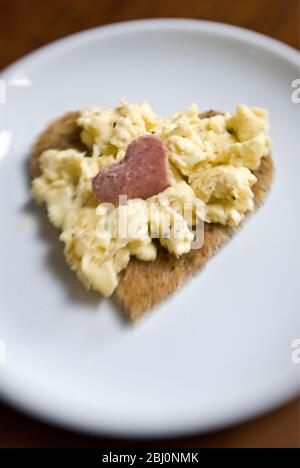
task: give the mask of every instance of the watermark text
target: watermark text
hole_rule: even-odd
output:
[[[300,364],[300,337],[299,339],[295,339],[292,344],[292,350],[293,348],[292,356],[292,360],[293,364],[297,364],[296,365]]]
[[[6,103],[6,82],[2,79],[0,79],[0,104],[2,104]]]
[[[6,364],[6,346],[5,341],[0,339],[0,366]]]
[[[300,102],[300,77],[299,79],[295,79],[292,83],[292,87],[294,90],[292,93],[292,102],[295,104],[299,104]]]

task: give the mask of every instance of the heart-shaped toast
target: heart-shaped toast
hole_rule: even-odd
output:
[[[152,196],[164,191],[170,184],[168,173],[168,153],[165,143],[158,137],[150,134],[146,134],[133,141],[128,147],[124,159],[119,163],[113,165],[106,169],[101,170],[92,182],[94,194],[99,202],[105,202],[117,204],[120,196],[127,196],[127,199],[133,199],[138,198],[146,200]]]
[[[229,241],[239,228],[235,228],[218,224],[205,224],[204,243],[201,249],[193,250],[179,258],[169,254],[163,247],[159,248],[157,259],[152,262],[144,262],[132,257],[127,267],[120,275],[120,280],[113,297],[121,305],[121,309],[129,320],[135,321],[142,317],[144,313],[162,301],[181,286],[194,274],[205,266],[207,262],[225,243]],[[143,196],[147,199],[148,193],[164,190],[168,184],[164,151],[159,138],[151,135],[145,135],[130,145],[124,160],[120,163],[100,173],[93,182],[97,193],[99,188],[99,199],[108,197],[102,194],[101,182],[105,181],[105,187],[109,180],[113,184],[113,177],[107,178],[107,174],[116,174],[117,180],[119,172],[124,172],[124,167],[131,168],[132,157],[135,161],[135,177],[140,177],[140,183],[135,187],[129,185],[130,177],[126,181],[126,189],[128,197]],[[52,148],[60,150],[71,148],[83,151],[80,135],[81,130],[77,124],[80,113],[69,113],[53,122],[38,139],[34,147],[31,161],[33,173],[36,178],[40,173],[40,160],[42,152]],[[270,155],[265,155],[262,159],[260,167],[254,174],[257,178],[257,182],[253,187],[255,209],[263,203],[272,184],[273,170],[273,163]],[[158,180],[154,187],[147,184],[147,174],[156,169],[152,167],[153,159],[147,160],[148,151],[153,150],[153,143],[159,152],[158,162],[160,167]],[[213,117],[219,113],[211,111],[200,115],[201,119]],[[115,200],[119,194],[119,184],[114,187],[114,195],[109,201]],[[140,157],[143,157],[143,162],[147,169],[140,172]],[[151,174],[151,181],[157,179],[157,172],[154,178]],[[112,193],[111,185],[108,192]],[[141,186],[145,191],[141,193]],[[138,140],[144,144],[141,146]]]

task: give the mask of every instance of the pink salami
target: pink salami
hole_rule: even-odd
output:
[[[101,170],[98,174],[92,181],[93,191],[98,201],[118,204],[120,195],[126,195],[128,199],[140,198],[144,200],[163,191],[170,186],[170,181],[168,175],[168,154],[166,146],[162,140],[156,136],[146,134],[136,139],[128,146],[126,154],[123,160],[119,163],[113,165],[106,169]]]

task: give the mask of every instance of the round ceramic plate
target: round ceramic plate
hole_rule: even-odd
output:
[[[292,99],[292,82],[299,77],[298,52],[262,35],[225,25],[187,20],[156,20],[118,24],[81,33],[55,43],[34,53],[7,69],[1,76],[2,103],[0,107],[0,208],[1,230],[0,255],[0,392],[3,398],[22,409],[44,419],[81,430],[122,436],[170,436],[214,429],[257,415],[287,401],[298,393],[299,366],[292,362],[292,343],[299,335],[299,133],[299,107]],[[167,115],[197,102],[201,110],[213,109],[234,111],[237,102],[269,109],[272,127],[273,151],[277,174],[272,193],[262,209],[254,215],[236,238],[211,261],[205,270],[188,285],[136,326],[126,325],[109,300],[99,300],[98,294],[85,292],[65,263],[57,232],[50,226],[43,211],[32,204],[27,166],[31,144],[49,120],[67,111],[93,106],[116,106],[120,96],[130,101],[149,101],[158,114]]]

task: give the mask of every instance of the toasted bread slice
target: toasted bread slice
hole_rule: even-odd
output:
[[[114,294],[114,298],[121,306],[124,313],[129,320],[136,321],[142,317],[145,312],[157,305],[180,287],[197,272],[202,269],[210,258],[225,244],[230,240],[239,228],[234,228],[217,224],[205,224],[204,233],[204,246],[200,249],[191,251],[178,259],[173,255],[169,254],[164,248],[160,247],[158,251],[158,258],[153,262],[143,262],[132,258],[126,269],[121,275],[119,284]],[[76,123],[78,113],[72,112],[52,122],[46,130],[42,133],[34,146],[31,161],[33,178],[39,175],[39,159],[42,152],[52,148],[62,150],[70,148],[75,148],[81,151],[87,151],[86,147],[82,143],[80,137],[80,129]],[[270,155],[262,158],[262,163],[259,169],[255,174],[258,180],[253,188],[256,208],[263,203],[272,184],[273,172],[273,163]],[[219,113],[213,111],[209,111],[200,115],[202,118],[211,117]]]

